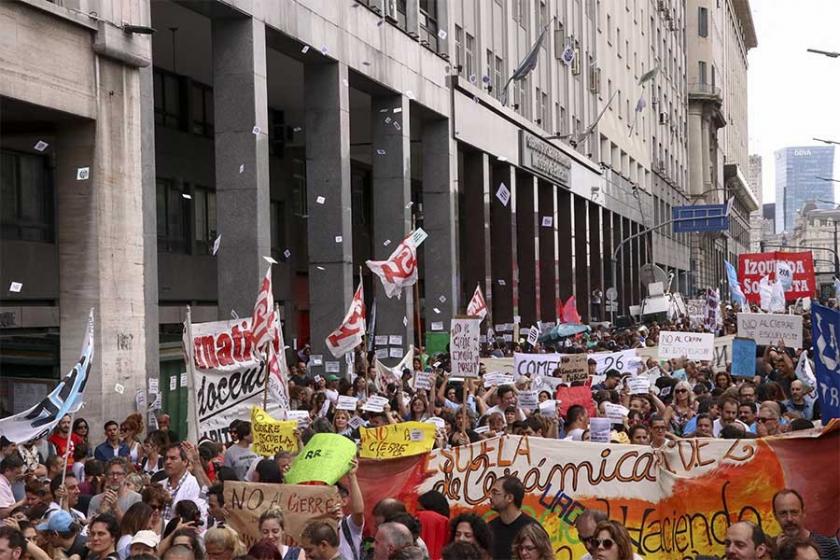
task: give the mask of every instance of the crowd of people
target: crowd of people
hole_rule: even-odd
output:
[[[65,415],[48,437],[28,442],[0,442],[0,560],[364,560],[502,560],[545,560],[555,557],[549,533],[522,509],[525,487],[514,475],[497,478],[489,494],[493,516],[487,518],[451,508],[444,495],[434,490],[418,496],[416,509],[390,497],[373,505],[374,527],[365,526],[365,499],[358,484],[356,461],[338,484],[342,502],[330,519],[314,518],[291,545],[281,509],[269,509],[259,517],[259,540],[246,547],[245,538],[230,527],[223,489],[226,480],[281,484],[295,456],[285,450],[265,459],[253,452],[251,423],[236,418],[228,430],[229,443],[184,441],[171,429],[169,416],[160,413],[157,428],[146,430],[141,413],[100,427]],[[626,406],[627,416],[611,430],[611,441],[657,448],[680,438],[750,438],[820,428],[819,402],[794,372],[801,351],[780,344],[759,348],[754,377],[733,377],[727,368],[688,360],[641,360],[635,372],[608,369],[591,389],[595,415],[578,403],[561,413],[519,405],[519,394],[539,386],[538,402],[554,399],[552,392],[527,375],[502,385],[484,384],[485,367],[478,378],[451,379],[447,354],[428,356],[419,348],[412,367],[387,378],[362,348],[356,349],[354,379],[310,375],[307,351],[295,353],[289,369],[290,408],[310,411],[296,433],[302,447],[314,433],[331,432],[359,441],[361,428],[440,418],[435,447],[453,447],[507,434],[588,442],[590,416],[605,416],[606,402]],[[773,512],[782,532],[772,537],[747,521],[732,523],[726,531],[726,559],[840,560],[839,539],[807,530],[804,501],[796,489],[780,489],[773,499]],[[485,352],[502,357],[513,352],[609,352],[655,346],[660,330],[700,330],[684,322],[620,329],[599,326],[551,345],[491,344]],[[627,560],[641,557],[625,526],[598,509],[589,509],[575,520],[576,536],[588,552],[584,559]],[[647,394],[631,394],[626,380],[657,368],[660,375]],[[388,399],[381,411],[363,411],[363,403],[374,394]],[[358,410],[337,410],[338,396],[357,397]],[[721,331],[727,332],[734,316],[727,311]],[[597,361],[589,358],[590,373],[596,374]]]

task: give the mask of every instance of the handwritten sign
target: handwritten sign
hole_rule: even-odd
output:
[[[783,339],[787,347],[799,348],[803,347],[802,315],[737,313],[737,328],[739,337],[753,338],[758,345],[776,345]]]
[[[295,458],[290,469],[285,476],[285,482],[289,484],[297,484],[307,482],[322,482],[329,485],[334,484],[349,471],[352,461],[356,454],[356,445],[352,440],[340,435],[329,433],[317,433],[309,441],[304,448]]]
[[[600,352],[589,354],[585,357],[596,360],[596,373],[600,375],[605,374],[607,370],[614,369],[622,373],[631,373],[635,374],[642,366],[643,360],[633,349],[619,352]]]
[[[286,535],[291,538],[292,542],[299,543],[304,528],[312,519],[320,519],[328,522],[335,526],[336,522],[331,512],[334,506],[342,504],[337,488],[333,486],[252,483],[235,481],[225,481],[224,492],[225,507],[228,513],[226,521],[242,538],[248,548],[261,538],[259,530],[259,516],[270,508],[278,508],[284,513],[284,527]]]
[[[629,409],[628,409],[622,405],[609,402],[605,402],[604,405],[605,416],[614,424],[622,424],[629,413]]]
[[[362,409],[363,411],[372,412],[383,412],[385,405],[389,402],[387,398],[376,395],[371,395],[367,400],[364,405]]]
[[[750,338],[736,337],[733,342],[733,352],[731,372],[733,376],[753,378],[756,374],[756,350],[757,348],[756,341]]]
[[[483,376],[483,384],[486,389],[500,385],[508,385],[514,383],[514,378],[512,374],[508,374],[496,372],[489,372]]]
[[[480,318],[453,318],[451,321],[450,336],[451,376],[478,377],[480,358],[479,352]]]
[[[405,422],[373,428],[364,428],[360,430],[361,441],[360,448],[360,457],[376,459],[390,459],[417,455],[431,451],[434,444],[435,430],[435,424],[423,422]]]
[[[282,421],[276,420],[260,407],[254,406],[251,410],[251,418],[253,442],[251,447],[255,453],[263,457],[272,456],[279,451],[298,452],[298,441],[294,432],[297,428],[297,422],[292,420]]]
[[[518,405],[522,408],[528,410],[534,410],[538,405],[538,394],[536,390],[528,390],[524,391],[520,391],[518,397]]]
[[[567,382],[583,380],[588,379],[587,354],[542,354],[514,353],[514,371],[520,375],[551,377],[556,370],[560,370],[557,376]]]
[[[650,378],[644,375],[638,375],[640,376],[629,378],[627,381],[627,387],[631,394],[648,394],[649,392],[651,383]]]
[[[336,407],[337,410],[355,411],[357,406],[358,400],[356,397],[341,395],[339,395]]]
[[[714,334],[710,333],[676,332],[672,331],[661,331],[659,338],[659,360],[674,358],[687,358],[693,360],[708,361],[712,361],[714,357]]]

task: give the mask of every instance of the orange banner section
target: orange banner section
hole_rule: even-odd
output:
[[[448,498],[454,515],[462,511],[472,511],[491,519],[494,514],[489,506],[489,490],[494,480],[509,472],[519,477],[527,489],[523,510],[541,522],[551,537],[558,560],[572,560],[586,554],[573,527],[575,518],[586,508],[600,509],[627,527],[638,553],[648,558],[676,560],[697,555],[723,555],[726,527],[740,519],[759,523],[769,536],[781,533],[772,513],[772,495],[784,487],[796,488],[804,497],[807,511],[806,527],[821,534],[833,535],[840,527],[840,481],[836,459],[840,456],[840,423],[834,421],[822,434],[804,433],[784,437],[746,440],[696,439],[675,441],[662,450],[631,445],[570,442],[520,436],[507,436],[447,450],[436,450],[423,456],[395,461],[364,461],[358,475],[369,511],[381,497],[396,497],[415,510],[418,495],[435,488]]]

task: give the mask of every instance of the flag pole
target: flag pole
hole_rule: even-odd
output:
[[[194,437],[190,437],[190,441],[198,442],[199,430],[200,425],[199,420],[199,415],[195,385],[195,375],[193,349],[194,350],[191,317],[191,308],[188,304],[186,307],[186,319],[185,323],[187,332],[188,342],[185,346],[185,350],[187,359],[187,365],[189,376],[188,385],[190,397],[189,402],[192,409],[192,419],[194,427]],[[188,433],[192,431],[188,427]]]
[[[422,355],[421,349],[423,341],[422,334],[422,323],[420,313],[419,282],[419,258],[418,260],[417,266],[418,268],[418,278],[414,285],[414,304],[415,326],[417,333],[417,338],[418,344],[417,343],[418,355]],[[412,233],[416,230],[416,215],[412,212],[412,217],[411,221],[412,227]],[[416,254],[416,247],[415,249],[415,256]],[[422,363],[422,357],[421,359],[421,365]]]
[[[366,354],[367,352],[368,344],[367,327],[368,329],[367,320],[367,308],[364,302],[364,296],[362,303],[364,307],[365,311],[365,328],[362,333],[363,353]],[[363,285],[363,268],[360,264],[359,269],[359,275],[360,273],[359,281],[360,285]],[[353,349],[354,355],[355,353],[355,349]],[[354,361],[354,368],[355,366],[355,359]]]

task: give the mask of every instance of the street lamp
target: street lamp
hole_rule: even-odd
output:
[[[807,52],[818,54],[832,58],[836,58],[840,57],[840,52],[828,51],[818,49],[808,48]]]

